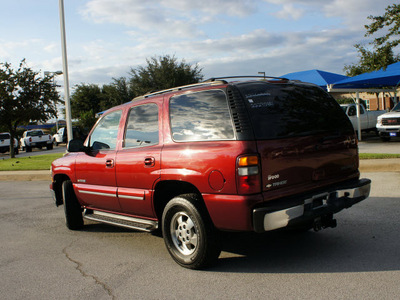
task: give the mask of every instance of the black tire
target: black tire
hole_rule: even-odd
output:
[[[25,150],[26,148],[26,152],[32,152],[32,147],[28,146],[26,146]]]
[[[177,263],[183,267],[191,269],[202,269],[211,265],[216,262],[221,251],[218,236],[218,232],[214,227],[208,215],[199,203],[198,195],[194,194],[185,194],[174,198],[167,204],[164,210],[162,218],[162,230],[165,243],[170,254]]]
[[[52,150],[53,148],[53,144],[47,144],[47,147],[46,145],[47,150]]]
[[[82,228],[83,224],[82,209],[78,201],[74,192],[72,182],[69,180],[65,180],[62,185],[62,193],[64,205],[64,209],[66,221],[66,226],[71,230],[78,230]]]

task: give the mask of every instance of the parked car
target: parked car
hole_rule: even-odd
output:
[[[56,134],[53,135],[53,143],[56,147],[57,146],[62,143],[67,143],[67,139],[68,139],[67,135],[67,131],[66,127],[63,127],[59,129]],[[76,138],[85,139],[86,137],[82,132],[79,127],[77,127],[73,126],[73,138]]]
[[[376,127],[382,140],[384,141],[388,141],[393,137],[400,137],[400,103],[399,101],[390,112],[384,114],[379,116],[377,122]]]
[[[382,110],[378,111],[369,111],[365,109],[363,105],[360,105],[360,122],[361,130],[367,132],[372,131],[376,131],[376,125],[378,116],[379,116],[387,112]],[[356,104],[342,104],[341,106],[343,110],[349,118],[352,124],[355,131],[358,131],[358,124],[356,112]]]
[[[370,189],[370,179],[360,179],[357,140],[351,123],[335,100],[322,89],[314,85],[280,79],[227,82],[226,77],[137,97],[131,102],[109,109],[100,118],[85,141],[71,140],[68,146],[68,154],[52,163],[52,182],[50,187],[57,205],[64,205],[67,228],[74,230],[82,229],[86,219],[147,231],[154,231],[161,227],[166,247],[173,259],[183,267],[197,269],[211,265],[219,256],[221,249],[219,231],[265,232],[284,228],[319,229],[337,226],[334,214],[368,197]]]
[[[26,150],[26,152],[31,152],[32,148],[36,148],[41,149],[42,147],[46,147],[48,151],[49,150],[53,149],[52,137],[50,134],[46,134],[41,130],[29,130],[24,132],[22,137],[20,140],[20,146],[22,151]]]
[[[0,133],[0,153],[5,153],[9,151],[10,151],[10,140],[11,138],[10,133],[6,132],[2,132],[4,133]],[[17,154],[18,154],[18,143],[17,139],[14,138],[14,153]]]

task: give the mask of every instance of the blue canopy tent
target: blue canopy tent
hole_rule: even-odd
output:
[[[335,82],[332,84],[328,85],[328,92],[356,92],[357,111],[358,125],[358,132],[359,138],[361,141],[361,135],[359,115],[359,92],[372,92],[378,93],[380,92],[387,93],[394,92],[394,99],[397,99],[396,95],[397,89],[400,84],[400,62],[397,62],[388,66],[385,70],[383,68],[377,71],[362,74]]]
[[[335,89],[340,88],[348,88],[352,89],[369,88],[394,87],[397,87],[400,83],[400,62],[398,62],[387,66],[386,70],[380,68],[380,70],[362,74],[335,82],[332,82]]]
[[[315,70],[310,70],[291,73],[285,74],[287,75],[279,76],[292,80],[300,80],[300,81],[312,83],[324,88],[327,88],[327,85],[349,78],[349,77],[342,75],[323,71],[314,69]]]

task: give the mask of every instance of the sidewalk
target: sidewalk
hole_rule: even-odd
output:
[[[364,173],[371,172],[400,172],[400,159],[378,159],[364,160],[360,160],[360,172]],[[44,170],[42,171],[0,171],[0,180],[5,181],[33,181],[40,180],[51,181],[50,170]]]

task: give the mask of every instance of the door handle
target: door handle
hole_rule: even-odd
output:
[[[146,157],[144,161],[145,166],[149,167],[153,167],[155,164],[155,158],[153,157]]]
[[[106,167],[110,168],[114,167],[114,160],[113,159],[110,159],[106,160],[106,164],[105,162]]]

